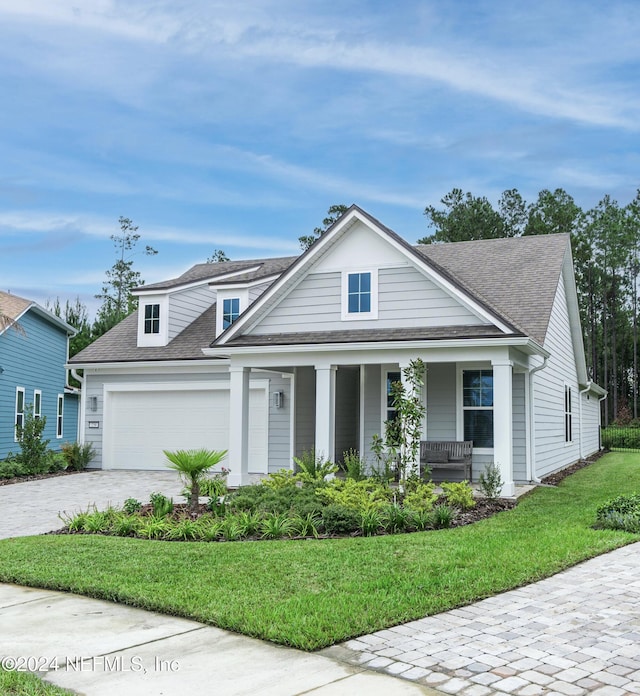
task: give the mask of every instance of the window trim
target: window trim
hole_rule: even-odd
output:
[[[143,334],[146,336],[155,336],[160,334],[161,324],[161,306],[159,302],[148,302],[143,304],[144,315],[142,319],[143,325]],[[147,318],[147,310],[151,308],[151,316]],[[155,316],[154,308],[157,308],[157,316]]]
[[[18,386],[16,388],[15,408],[14,425],[14,442],[18,442],[20,441],[18,436],[19,428],[24,428],[25,414],[26,403],[25,388]],[[20,399],[19,400],[20,394],[22,397],[22,410],[20,411],[18,407]],[[18,423],[19,415],[21,418],[21,423],[19,427]]]
[[[34,389],[33,406],[33,418],[38,419],[42,417],[42,390],[38,389]]]
[[[458,365],[456,373],[456,383],[457,423],[457,439],[461,441],[465,440],[464,433],[464,414],[465,410],[489,410],[494,411],[496,405],[489,407],[464,407],[464,371],[481,371],[494,373],[493,366],[489,363],[464,363]],[[473,452],[479,454],[484,454],[493,455],[495,446],[495,436],[493,447],[473,447]]]
[[[385,424],[388,419],[388,412],[390,411],[397,410],[388,406],[388,380],[390,374],[399,374],[399,380],[393,380],[396,381],[402,381],[402,375],[400,367],[391,364],[389,365],[382,365],[381,378],[380,427],[380,433],[383,438],[386,438],[386,429]]]
[[[224,331],[238,319],[241,313],[241,298],[238,296],[230,296],[222,298],[222,330]],[[227,303],[231,303],[231,308],[229,312],[226,311],[226,307]],[[237,312],[234,312],[233,303],[237,303]],[[228,315],[231,319],[227,319]]]
[[[363,268],[361,269],[351,269],[342,271],[341,292],[341,319],[344,321],[353,321],[378,319],[378,268]],[[349,278],[353,275],[361,275],[369,273],[370,279],[370,312],[349,312]]]
[[[64,394],[58,394],[57,397],[56,424],[56,439],[62,439],[64,432]]]
[[[572,387],[569,383],[564,383],[563,424],[564,422],[564,441],[566,446],[570,446],[574,443],[573,434],[573,421],[574,417],[573,404],[574,400],[572,394]]]

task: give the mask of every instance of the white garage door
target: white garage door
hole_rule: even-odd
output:
[[[229,391],[225,389],[188,389],[156,388],[146,392],[141,384],[141,391],[108,391],[106,402],[103,468],[108,469],[138,469],[157,470],[166,468],[166,460],[163,450],[208,448],[217,450],[229,448]],[[249,472],[267,473],[267,389],[253,387],[250,391],[249,436]]]

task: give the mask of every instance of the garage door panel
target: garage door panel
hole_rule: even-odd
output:
[[[148,391],[114,391],[109,393],[106,422],[104,467],[111,469],[162,469],[167,466],[163,450],[206,448],[219,450],[228,449],[229,435],[229,390],[190,390],[168,389]],[[249,437],[249,471],[267,472],[267,401],[265,389],[252,389],[250,393]]]

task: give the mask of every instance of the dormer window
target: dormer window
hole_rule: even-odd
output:
[[[223,307],[222,326],[223,330],[228,328],[231,324],[237,320],[240,314],[240,299],[236,297],[237,298],[225,298],[223,301]]]
[[[378,311],[377,303],[378,277],[377,270],[361,270],[357,271],[345,271],[342,275],[342,320],[356,320],[377,319]]]
[[[145,304],[144,325],[144,334],[160,334],[160,304]]]

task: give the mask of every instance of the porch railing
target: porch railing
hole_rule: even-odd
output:
[[[614,450],[635,451],[640,452],[640,426],[608,426],[601,428],[601,445],[608,449]]]

